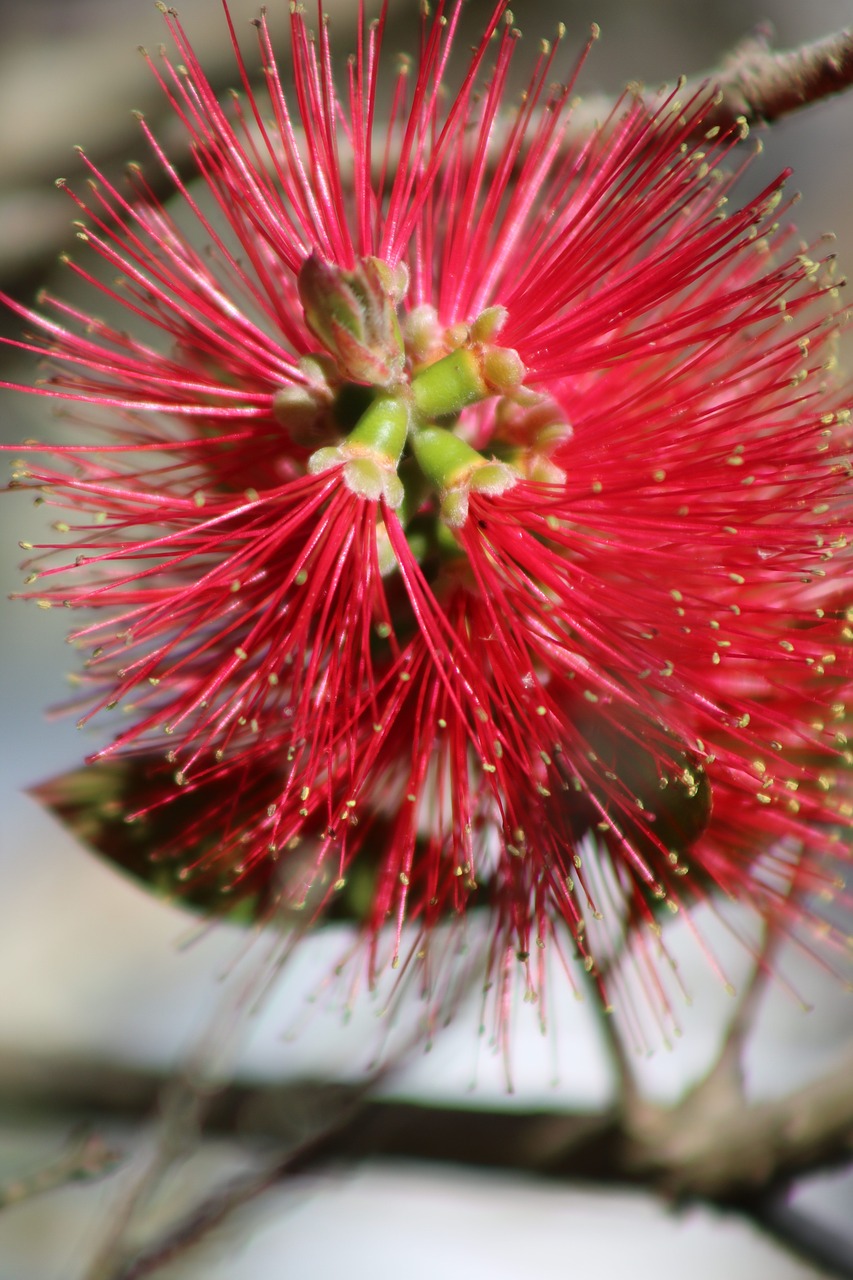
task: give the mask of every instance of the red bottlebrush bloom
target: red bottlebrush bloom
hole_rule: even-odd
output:
[[[180,59],[153,70],[188,136],[200,183],[186,186],[144,119],[141,127],[178,200],[164,206],[135,166],[125,196],[92,166],[81,237],[107,267],[110,284],[69,262],[127,322],[97,319],[49,296],[44,315],[17,307],[59,369],[38,393],[109,408],[113,421],[92,444],[55,447],[55,464],[21,463],[19,478],[71,513],[64,557],[32,562],[38,599],[92,611],[73,636],[90,653],[82,680],[89,717],[119,704],[130,715],[87,772],[44,786],[41,795],[114,859],[180,883],[189,901],[299,911],[310,922],[348,902],[372,942],[413,922],[422,948],[436,925],[482,903],[494,919],[493,971],[503,974],[561,933],[602,987],[626,942],[642,970],[658,946],[660,914],[719,892],[753,906],[772,928],[795,931],[810,918],[811,894],[830,891],[852,809],[843,788],[851,679],[849,415],[832,376],[832,345],[839,323],[829,261],[814,262],[778,221],[784,175],[744,205],[728,207],[737,134],[703,129],[714,88],[650,109],[630,96],[581,144],[570,136],[570,84],[549,88],[559,42],[543,46],[520,106],[506,92],[517,35],[500,3],[459,86],[448,95],[446,66],[459,9],[423,19],[419,60],[398,70],[386,128],[377,123],[383,20],[361,27],[345,85],[336,88],[325,23],[311,39],[300,9],[291,10],[293,92],[285,92],[263,17],[256,23],[267,100],[257,98],[231,28],[245,93],[223,106],[215,97],[173,12],[163,11]]]

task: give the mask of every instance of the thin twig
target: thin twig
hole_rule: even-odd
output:
[[[142,1280],[199,1244],[231,1215],[266,1192],[285,1175],[287,1170],[277,1165],[266,1173],[237,1180],[213,1194],[153,1244],[135,1257],[115,1264],[116,1268],[110,1274],[110,1280]]]
[[[140,1280],[194,1247],[232,1214],[247,1205],[284,1180],[323,1166],[340,1156],[340,1148],[348,1145],[347,1135],[360,1134],[370,1127],[371,1108],[363,1105],[363,1098],[374,1082],[368,1082],[347,1092],[348,1100],[330,1124],[328,1120],[319,1130],[277,1159],[260,1172],[236,1179],[205,1198],[145,1249],[131,1257],[125,1256],[115,1247],[109,1257],[110,1269],[103,1272],[104,1280]]]
[[[836,1280],[853,1280],[853,1256],[849,1238],[835,1231],[825,1222],[818,1222],[789,1204],[786,1195],[780,1194],[770,1197],[764,1197],[755,1202],[748,1214],[763,1230],[813,1266],[818,1267]]]
[[[842,92],[853,84],[853,28],[844,29],[824,38],[787,51],[775,51],[770,47],[769,32],[765,27],[739,44],[721,63],[719,70],[702,78],[717,83],[721,97],[709,124],[730,125],[742,118],[748,125],[769,124],[794,111]],[[688,82],[687,91],[694,87],[696,82]]]
[[[778,51],[771,48],[768,29],[762,28],[742,41],[714,67],[695,76],[663,84],[656,93],[637,85],[629,86],[654,118],[668,99],[684,102],[716,86],[716,99],[695,124],[697,139],[715,127],[723,130],[738,127],[744,139],[751,128],[775,122],[797,110],[845,92],[853,86],[853,27],[790,50]],[[610,117],[614,103],[608,95],[596,94],[581,98],[573,108],[570,126],[565,137],[566,145],[573,146],[583,141],[600,123]]]
[[[109,1215],[104,1233],[91,1264],[86,1273],[86,1280],[113,1280],[124,1251],[124,1243],[139,1212],[177,1161],[194,1151],[201,1140],[202,1128],[213,1098],[222,1091],[241,1037],[240,1033],[250,1015],[254,993],[270,969],[269,956],[263,954],[241,977],[239,984],[225,984],[216,1014],[209,1021],[186,1057],[181,1070],[175,1072],[157,1095],[157,1104],[160,1113],[152,1147]]]
[[[765,995],[769,977],[772,971],[772,958],[781,941],[778,930],[769,927],[767,922],[763,922],[761,940],[755,954],[753,967],[742,990],[738,995],[734,1013],[729,1022],[718,1057],[708,1071],[700,1087],[728,1091],[730,1104],[742,1105],[744,1100],[744,1052],[759,1007]]]
[[[121,1155],[111,1148],[96,1134],[85,1132],[70,1137],[66,1148],[58,1158],[35,1170],[6,1180],[0,1184],[0,1210],[76,1181],[93,1180],[110,1173],[120,1161]]]
[[[260,1173],[236,1179],[203,1200],[148,1247],[131,1258],[114,1258],[108,1280],[140,1280],[194,1247],[232,1214],[258,1198],[285,1178],[294,1176],[317,1161],[322,1162],[330,1142],[334,1142],[340,1130],[346,1127],[350,1115],[345,1115],[338,1121],[281,1158]]]

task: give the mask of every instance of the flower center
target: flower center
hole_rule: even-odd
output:
[[[319,445],[308,460],[308,470],[315,474],[340,465],[345,485],[362,498],[383,503],[398,514],[416,555],[426,547],[456,546],[441,527],[460,528],[466,523],[471,492],[500,495],[523,478],[557,484],[566,477],[550,456],[572,433],[556,403],[524,387],[525,367],[518,353],[497,340],[508,316],[503,306],[490,306],[470,322],[443,326],[435,310],[427,305],[401,310],[408,287],[408,271],[373,258],[361,259],[352,270],[330,265],[311,255],[304,264],[297,283],[307,325],[323,349],[300,361],[305,383],[282,390],[275,398],[275,416],[296,442]]]

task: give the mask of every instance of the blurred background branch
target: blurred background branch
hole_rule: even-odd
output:
[[[809,1220],[782,1212],[792,1179],[848,1161],[853,1147],[853,1055],[848,1054],[827,1075],[777,1100],[750,1105],[730,1080],[712,1072],[673,1106],[657,1105],[635,1092],[603,1111],[466,1109],[371,1095],[369,1087],[303,1080],[285,1084],[236,1081],[222,1087],[204,1086],[158,1071],[98,1062],[40,1060],[29,1056],[4,1055],[0,1072],[0,1112],[29,1110],[69,1126],[139,1123],[161,1110],[160,1128],[169,1143],[127,1202],[126,1222],[111,1215],[109,1241],[86,1280],[125,1280],[146,1274],[195,1244],[229,1214],[280,1182],[363,1161],[402,1160],[496,1170],[572,1183],[647,1186],[675,1204],[701,1200],[757,1218],[765,1228],[790,1240],[836,1277],[850,1275],[848,1244],[810,1230],[806,1244],[793,1224],[809,1226]],[[203,1134],[237,1137],[255,1152],[259,1170],[217,1188],[176,1221],[127,1252],[126,1229],[150,1185]],[[71,1143],[66,1155],[0,1189],[1,1205],[82,1177],[98,1176],[115,1166],[119,1156],[101,1139],[91,1135]]]

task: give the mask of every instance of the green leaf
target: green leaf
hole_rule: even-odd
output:
[[[99,761],[51,778],[28,792],[83,843],[160,896],[202,913],[248,923],[257,918],[270,899],[273,863],[262,862],[244,875],[237,874],[232,857],[217,856],[224,826],[223,785],[219,777],[184,790],[175,786],[173,769],[160,757],[142,756]],[[246,808],[252,799],[248,794],[240,808]]]

